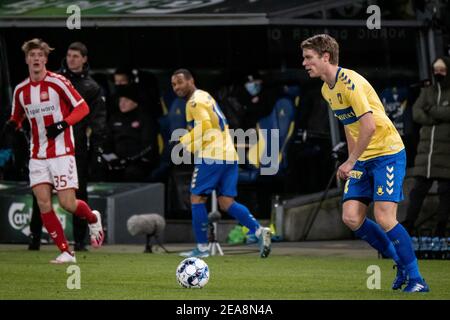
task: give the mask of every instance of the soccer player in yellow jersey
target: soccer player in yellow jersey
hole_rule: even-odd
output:
[[[325,34],[319,34],[304,40],[301,44],[303,55],[303,65],[311,78],[319,77],[323,80],[322,95],[344,127],[349,153],[348,159],[338,168],[337,175],[341,180],[346,180],[343,198],[343,221],[359,237],[383,254],[393,259],[397,267],[397,274],[392,286],[395,291],[405,285],[404,292],[428,292],[429,288],[419,271],[410,236],[396,218],[398,204],[403,198],[402,187],[406,165],[406,156],[401,138],[393,124],[387,116],[378,95],[368,81],[355,71],[338,66],[339,46],[335,39]],[[366,217],[367,207],[374,200],[374,214],[377,223]]]
[[[193,129],[179,139],[187,151],[195,154],[196,161],[191,183],[191,197],[192,223],[197,245],[193,250],[180,254],[184,256],[209,257],[207,232],[208,228],[208,216],[206,206],[207,198],[215,189],[220,209],[228,213],[249,229],[249,234],[254,233],[259,240],[260,256],[265,259],[271,251],[271,232],[269,228],[262,227],[256,220],[245,206],[233,200],[237,193],[238,171],[237,155],[228,128],[227,121],[219,106],[209,93],[196,88],[191,72],[185,69],[178,69],[173,74],[171,80],[173,89],[177,96],[186,99],[186,120],[193,125]]]

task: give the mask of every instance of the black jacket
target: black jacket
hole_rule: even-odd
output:
[[[125,113],[118,111],[111,115],[108,121],[108,129],[109,131],[107,143],[105,145],[105,153],[115,153],[120,158],[138,162],[143,162],[152,167],[156,163],[158,155],[157,138],[157,125],[153,119],[139,106],[135,110]]]
[[[101,88],[97,83],[89,74],[89,64],[85,64],[81,73],[75,73],[69,70],[67,66],[66,59],[63,59],[61,68],[58,73],[62,74],[69,80],[84,99],[88,105],[90,110],[89,114],[74,126],[75,150],[76,156],[86,155],[89,150],[98,151],[99,148],[103,148],[103,144],[105,143],[107,132],[107,111],[105,103],[105,98]],[[88,139],[87,130],[89,126],[91,131],[89,141]]]
[[[242,104],[244,111],[245,109],[243,120],[242,118],[241,128],[245,130],[256,127],[256,123],[261,119],[269,115],[272,111],[276,101],[280,94],[280,89],[276,86],[270,85],[263,83],[261,92],[255,97],[251,96],[246,90],[244,86],[239,87],[237,91],[237,97],[238,101]]]
[[[441,178],[450,179],[450,74],[447,75],[442,83],[436,83],[433,85],[422,89],[421,94],[413,106],[413,117],[414,121],[422,125],[420,132],[420,139],[415,160],[414,175],[430,178]],[[450,58],[444,56],[443,58],[448,70],[450,70]]]

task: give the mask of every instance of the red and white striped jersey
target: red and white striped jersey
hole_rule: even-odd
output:
[[[48,72],[42,81],[34,82],[28,78],[15,87],[13,98],[12,113],[12,118],[20,125],[25,116],[28,118],[31,130],[30,149],[30,157],[36,159],[42,159],[53,158],[65,155],[74,155],[74,141],[73,130],[71,125],[54,139],[48,139],[46,135],[46,127],[54,123],[64,120],[71,112],[75,108],[85,104],[84,100],[69,81],[63,76],[52,72]]]

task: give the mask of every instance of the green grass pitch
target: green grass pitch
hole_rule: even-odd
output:
[[[78,253],[77,257],[81,275],[81,289],[67,289],[67,280],[70,275],[66,272],[68,265],[50,265],[49,260],[55,257],[57,252],[51,245],[38,252],[27,251],[25,246],[14,246],[6,249],[0,248],[0,299],[116,299],[201,300],[217,299],[222,300],[240,299],[261,300],[272,299],[279,300],[328,299],[450,299],[450,261],[440,261],[434,260],[420,261],[421,270],[431,288],[431,292],[423,294],[407,294],[400,292],[393,292],[390,287],[395,272],[389,260],[363,257],[322,256],[306,255],[283,255],[275,253],[266,259],[259,258],[256,252],[209,257],[205,259],[210,268],[210,280],[204,289],[185,289],[179,286],[175,277],[175,269],[182,258],[175,254],[151,254],[120,252],[108,252],[107,247],[97,252]],[[379,265],[381,272],[381,289],[369,290],[366,285],[369,275],[366,268],[371,265]]]

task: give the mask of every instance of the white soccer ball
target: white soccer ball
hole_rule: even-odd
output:
[[[183,260],[178,266],[176,270],[176,277],[178,282],[182,287],[187,288],[202,288],[208,283],[209,279],[209,267],[202,259],[194,257],[190,257]]]

